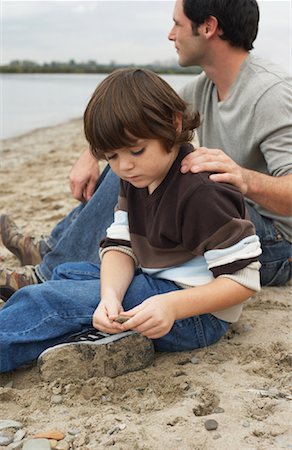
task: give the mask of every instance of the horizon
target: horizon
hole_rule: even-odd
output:
[[[177,59],[173,43],[166,39],[172,24],[172,17],[174,1],[164,0],[84,0],[42,1],[34,0],[26,1],[2,0],[1,7],[2,32],[1,37],[1,65],[9,64],[12,60],[30,60],[40,64],[56,61],[63,62],[73,60],[80,63],[92,60],[99,64],[137,65],[154,64],[158,61],[162,64],[177,64]],[[292,74],[292,2],[288,0],[263,0],[258,2],[260,9],[259,33],[254,45],[253,53],[273,61]]]

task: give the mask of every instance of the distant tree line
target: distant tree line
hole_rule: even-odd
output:
[[[40,64],[29,60],[15,60],[6,65],[0,65],[0,73],[70,73],[81,74],[110,73],[115,69],[129,66],[134,67],[147,68],[157,73],[170,74],[197,74],[201,72],[201,68],[197,67],[190,67],[182,68],[175,64],[171,65],[171,64],[156,63],[144,65],[140,65],[128,64],[124,65],[113,62],[106,64],[100,64],[92,60],[85,62],[75,62],[73,59],[68,62],[62,62],[54,61],[47,63]]]

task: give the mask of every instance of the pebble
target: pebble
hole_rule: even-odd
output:
[[[13,435],[10,433],[1,433],[0,436],[0,446],[7,446],[13,442]]]
[[[250,427],[250,423],[248,421],[244,421],[243,423],[242,421],[242,426],[246,428],[249,428]]]
[[[221,437],[220,433],[216,433],[213,435],[213,439],[216,440],[221,438],[222,436]]]
[[[62,395],[53,395],[51,398],[51,403],[54,404],[61,404],[63,400]]]
[[[40,432],[34,435],[34,438],[42,438],[53,439],[59,441],[59,440],[63,440],[65,436],[63,432],[53,429],[55,430],[47,430],[49,431]]]
[[[20,442],[13,442],[13,443],[9,445],[8,450],[19,450],[23,448],[23,441],[18,441]]]
[[[23,425],[20,422],[12,420],[0,420],[0,430],[2,430],[8,428],[14,428],[19,429],[17,428],[22,428]]]
[[[26,431],[22,429],[21,429],[17,431],[14,436],[14,442],[20,442],[25,436],[26,435]]]
[[[190,362],[193,364],[197,364],[201,361],[196,357],[195,356],[191,358]]]
[[[63,441],[59,441],[56,447],[56,450],[69,450],[70,446],[69,442],[65,441],[67,440],[61,440]]]
[[[205,421],[204,425],[205,425],[206,430],[210,431],[212,430],[216,430],[218,427],[218,422],[216,420],[212,419],[207,419],[209,420]]]
[[[50,443],[48,439],[30,439],[26,441],[23,446],[23,450],[51,450],[51,448]]]
[[[80,430],[78,429],[69,429],[68,432],[69,434],[74,436],[80,434]]]
[[[218,407],[215,408],[213,412],[217,414],[220,413],[224,413],[225,411],[223,408],[218,406]]]

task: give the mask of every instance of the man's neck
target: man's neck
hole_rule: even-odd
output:
[[[245,50],[222,45],[219,52],[218,49],[208,56],[208,61],[201,65],[206,74],[214,83],[217,89],[219,102],[226,99],[232,86],[239,74],[241,66],[246,59],[249,53]]]

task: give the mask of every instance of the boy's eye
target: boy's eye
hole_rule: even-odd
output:
[[[131,154],[135,156],[136,156],[140,155],[144,152],[145,148],[143,148],[137,151],[131,151]]]

